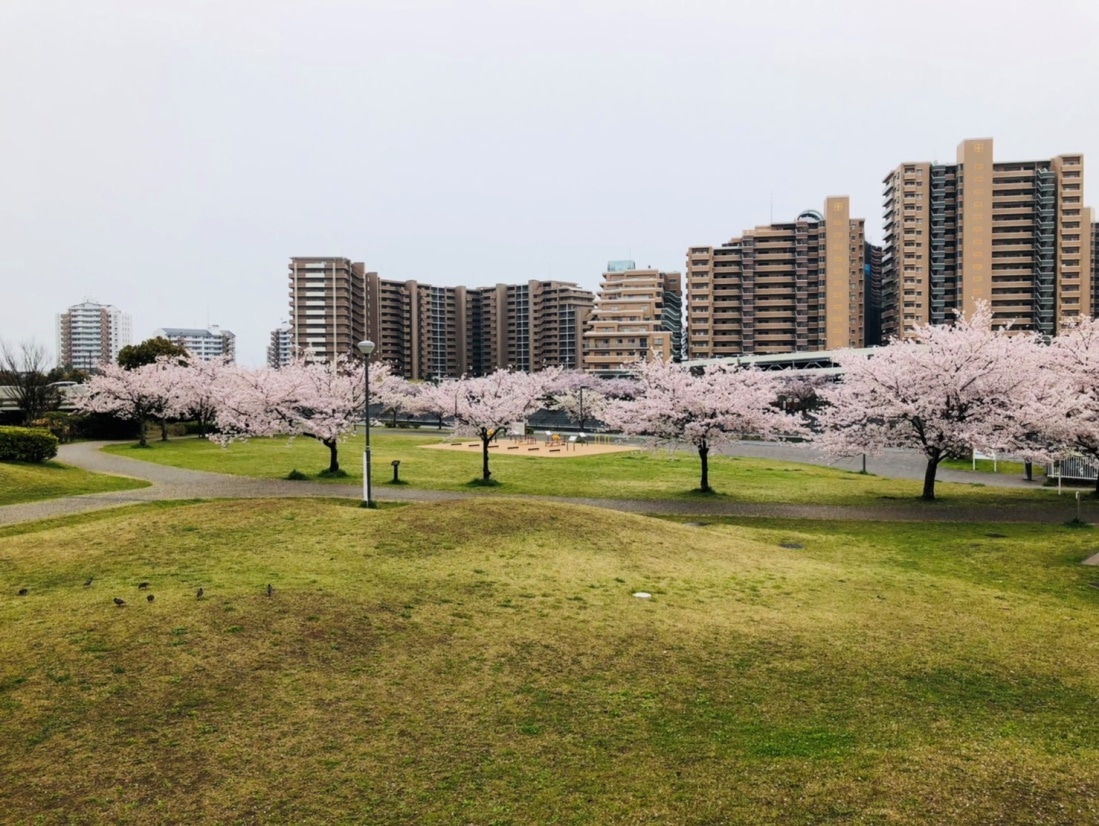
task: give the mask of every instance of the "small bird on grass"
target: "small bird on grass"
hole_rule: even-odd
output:
[[[142,582],[138,584],[139,591],[140,590],[147,590],[149,586],[150,583],[146,581],[147,582]]]
[[[126,606],[126,601],[120,598],[116,597],[113,600],[114,604],[119,607],[123,607]]]
[[[147,601],[151,604],[154,600],[154,595],[150,593],[147,597]]]
[[[200,600],[203,598],[204,594],[204,590],[201,586],[197,591],[196,595],[196,599]]]
[[[29,591],[27,588],[21,588],[18,592],[19,597],[20,596],[24,596],[28,595]]]
[[[268,584],[266,588],[266,592],[268,597],[270,598],[271,597],[273,592],[273,588],[271,584]]]
[[[89,577],[85,582],[83,587],[87,588],[91,586],[93,581],[93,577]]]

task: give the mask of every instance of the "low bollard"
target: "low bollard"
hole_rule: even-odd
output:
[[[393,476],[392,483],[399,483],[399,470],[400,460],[393,460],[391,463],[393,470]]]

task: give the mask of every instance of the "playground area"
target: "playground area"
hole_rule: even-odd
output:
[[[549,458],[566,458],[635,451],[640,448],[636,445],[624,444],[612,441],[609,436],[585,434],[557,434],[549,431],[517,436],[503,435],[490,442],[490,453]],[[421,446],[425,448],[480,453],[482,445],[479,439],[457,440]]]

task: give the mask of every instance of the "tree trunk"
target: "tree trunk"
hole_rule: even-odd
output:
[[[709,493],[711,489],[708,482],[708,457],[709,449],[706,445],[698,448],[698,452],[701,463],[701,474],[700,491],[704,493]]]
[[[334,474],[339,471],[338,452],[338,441],[334,440],[324,440],[323,443],[330,451],[330,464],[328,470],[329,474]]]
[[[491,439],[491,433],[483,427],[480,432],[482,443],[483,460],[482,477],[482,482],[488,482],[491,476],[491,472],[489,468],[489,447]]]
[[[1028,460],[1024,462],[1025,477],[1026,481],[1033,481],[1033,465],[1031,461]]]
[[[160,421],[161,433],[161,441],[166,442],[169,440],[168,433],[168,428],[166,418],[162,418]]]
[[[139,417],[139,447],[147,447],[146,426],[146,421],[144,417]]]
[[[942,457],[940,450],[934,450],[928,456],[927,466],[925,472],[922,499],[926,501],[935,501],[935,487],[937,467]]]

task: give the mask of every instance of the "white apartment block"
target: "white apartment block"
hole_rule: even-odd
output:
[[[58,366],[69,366],[83,370],[94,370],[104,363],[114,363],[121,348],[132,344],[132,317],[111,305],[101,305],[90,297],[56,316]]]
[[[285,322],[271,332],[267,350],[267,366],[275,368],[282,367],[290,363],[294,358],[295,352],[293,344],[293,330],[289,322]]]
[[[167,339],[186,349],[191,356],[203,361],[209,361],[225,357],[231,362],[235,360],[235,334],[227,330],[223,330],[217,325],[211,325],[206,328],[184,328],[166,327],[157,329],[153,335]]]

